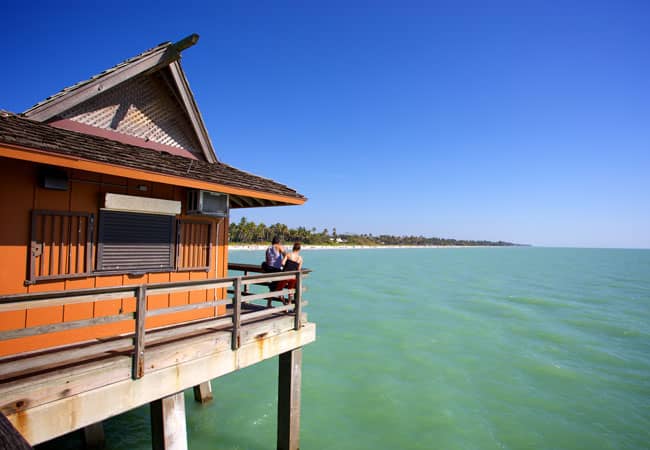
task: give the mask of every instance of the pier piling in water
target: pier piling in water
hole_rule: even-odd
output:
[[[152,450],[188,450],[184,398],[184,392],[179,393],[160,399],[150,403],[151,426],[152,438]]]
[[[194,397],[195,401],[203,404],[211,402],[213,399],[212,389],[210,380],[193,387]]]
[[[277,440],[277,450],[299,450],[300,415],[301,375],[302,361],[302,348],[298,348],[279,355],[278,401]]]
[[[86,450],[100,450],[105,448],[105,435],[102,421],[97,423],[84,427],[84,438],[85,446]]]

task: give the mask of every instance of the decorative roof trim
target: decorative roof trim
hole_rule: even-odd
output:
[[[147,141],[141,138],[126,134],[120,133],[111,129],[97,128],[90,125],[78,122],[68,119],[62,119],[49,122],[48,125],[57,128],[100,137],[116,141],[122,143],[169,153],[187,158],[197,160],[196,156],[190,152],[182,148],[170,146],[152,141]]]
[[[195,100],[187,79],[180,64],[180,59],[172,62],[169,66],[172,76],[179,90],[180,98],[192,125],[195,131],[205,155],[207,161],[212,163],[217,162],[216,155],[213,149],[212,143],[205,127],[204,122]],[[204,151],[207,148],[211,150],[208,152]]]

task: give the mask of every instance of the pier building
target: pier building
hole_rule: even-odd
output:
[[[278,358],[277,449],[299,448],[300,398],[302,347],[315,340],[315,326],[304,314],[303,280],[310,270],[262,274],[258,266],[228,262],[228,222],[231,209],[303,204],[307,198],[284,184],[237,169],[219,161],[180,62],[182,52],[196,43],[197,34],[177,42],[160,44],[91,78],[67,88],[20,114],[0,111],[0,440],[22,439],[26,448],[76,430],[84,430],[89,446],[101,442],[103,420],[144,405],[150,405],[153,449],[187,449],[183,391],[193,387],[197,401],[210,401],[211,380],[269,358]],[[273,281],[296,279],[295,289],[270,292]],[[293,303],[275,301],[293,295]]]

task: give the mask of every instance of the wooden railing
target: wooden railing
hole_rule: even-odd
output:
[[[132,353],[132,377],[136,380],[144,375],[145,346],[169,340],[202,330],[231,330],[231,348],[236,351],[240,346],[240,334],[242,323],[265,318],[281,313],[295,315],[294,329],[300,329],[302,310],[302,279],[310,270],[297,271],[238,276],[218,279],[148,284],[12,295],[0,297],[0,312],[21,310],[136,297],[136,308],[134,312],[18,329],[0,332],[0,341],[27,337],[135,319],[135,326],[132,334],[115,336],[115,339],[99,344],[102,352],[119,352]],[[231,297],[225,299],[147,310],[147,296],[225,288]],[[166,328],[145,329],[145,321],[150,317],[221,306],[230,307],[226,314],[214,318],[173,324]],[[41,363],[46,364],[48,360],[76,359],[93,356],[99,346],[72,348],[68,347],[53,355],[43,355]],[[243,304],[249,304],[255,301],[293,295],[293,302],[276,307],[242,308]],[[254,293],[248,288],[255,285],[266,286],[273,282],[296,279],[296,288]],[[4,364],[0,359],[0,379],[8,373],[21,372],[20,360]],[[30,367],[35,363],[32,357]]]

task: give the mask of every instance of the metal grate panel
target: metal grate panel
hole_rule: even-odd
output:
[[[104,271],[172,270],[174,266],[174,242],[175,220],[173,216],[115,211],[101,210],[99,217],[99,235],[97,265],[97,270]]]

